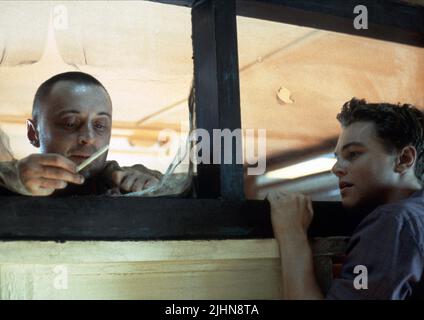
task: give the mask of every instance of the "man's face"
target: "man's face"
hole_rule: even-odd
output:
[[[389,191],[396,187],[396,176],[395,171],[396,155],[387,153],[381,141],[377,136],[374,123],[370,122],[356,122],[343,129],[340,135],[335,151],[337,161],[332,170],[335,175],[339,178],[339,184],[342,202],[345,207],[351,208],[366,205],[378,205],[386,202],[385,195],[389,194]]]
[[[42,153],[54,153],[62,155],[68,158],[78,164],[80,164],[103,146],[109,144],[111,136],[112,114],[112,107],[110,99],[107,93],[101,87],[93,85],[83,85],[68,81],[60,81],[53,86],[48,96],[43,99],[41,108],[37,122],[37,128],[40,147]],[[87,167],[80,173],[86,177],[89,177],[101,171],[106,161],[107,152]]]

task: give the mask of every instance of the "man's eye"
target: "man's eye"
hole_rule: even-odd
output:
[[[353,151],[348,153],[348,158],[351,159],[355,158],[361,154],[358,152]]]
[[[105,127],[106,126],[101,123],[95,123],[95,128],[100,129],[104,129]]]
[[[79,120],[72,117],[70,118],[66,118],[62,119],[59,123],[60,126],[67,130],[74,129],[78,126],[79,126]]]

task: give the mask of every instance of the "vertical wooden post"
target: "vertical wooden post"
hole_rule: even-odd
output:
[[[197,177],[199,196],[203,197],[231,199],[244,199],[243,184],[243,164],[236,162],[236,153],[242,154],[241,138],[238,145],[232,138],[232,164],[224,164],[224,139],[213,139],[213,129],[228,129],[232,131],[241,128],[239,75],[235,0],[201,0],[193,3],[192,14],[192,30],[196,95],[196,119],[197,127],[208,131],[211,143],[210,158],[210,164],[200,163],[197,168]],[[213,145],[221,142],[221,164],[213,164],[214,155]]]

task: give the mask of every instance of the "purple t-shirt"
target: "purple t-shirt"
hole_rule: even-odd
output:
[[[346,254],[346,260],[342,268],[340,278],[334,279],[325,299],[401,299],[424,298],[424,279],[423,275],[424,267],[424,189],[414,193],[411,197],[400,201],[378,207],[367,216],[358,226],[349,242]]]

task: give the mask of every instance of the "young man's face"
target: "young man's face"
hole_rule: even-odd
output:
[[[53,86],[48,96],[43,99],[36,126],[41,150],[42,153],[56,153],[64,156],[75,162],[76,164],[80,164],[103,146],[109,144],[111,136],[112,116],[112,107],[110,99],[108,95],[103,88],[93,85],[83,85],[68,81],[60,81]],[[87,177],[99,172],[104,166],[108,154],[106,153],[96,160],[80,173]]]
[[[342,129],[335,151],[338,160],[331,171],[339,178],[339,184],[342,202],[345,207],[351,208],[364,205],[377,205],[385,203],[385,195],[389,194],[389,191],[396,187],[396,175],[394,170],[396,162],[396,155],[387,153],[381,141],[377,136],[374,123],[370,122],[356,122]]]

